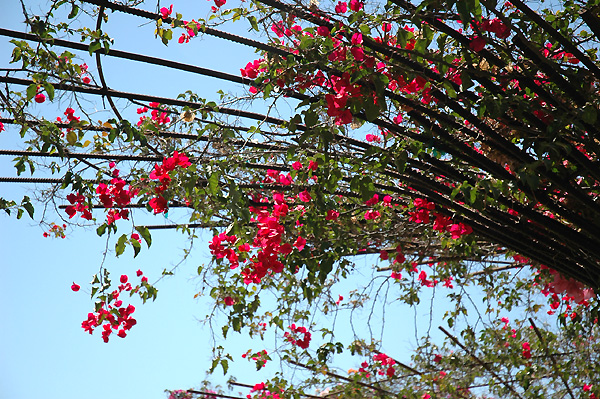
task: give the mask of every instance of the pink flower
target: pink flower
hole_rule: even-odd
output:
[[[86,76],[87,77],[85,77],[82,79],[83,83],[88,84],[89,84],[91,80],[90,78]]]
[[[387,33],[388,32],[390,32],[391,28],[392,27],[390,23],[384,22],[382,25],[382,30]]]
[[[391,278],[398,280],[402,279],[402,276],[400,272],[398,272],[392,271],[391,276]]]
[[[298,170],[302,169],[302,165],[299,161],[295,161],[292,165],[292,168],[297,171]]]
[[[40,103],[41,103],[45,102],[46,98],[44,94],[42,93],[40,93],[35,96],[35,102]]]
[[[80,286],[73,282],[72,286],[71,287],[72,291],[76,292],[80,290]]]
[[[310,202],[312,198],[306,189],[298,194],[298,198],[303,202]]]
[[[138,271],[136,273],[137,277],[139,277],[143,275],[143,272],[142,271],[138,269]]]
[[[310,160],[309,163],[308,169],[311,170],[316,171],[318,167],[318,163],[315,161]]]
[[[434,357],[433,361],[437,363],[440,363],[442,359],[442,356],[440,354],[436,354]]]
[[[160,9],[160,11],[162,19],[166,19],[167,18],[171,15],[173,8],[173,4],[171,4],[169,8],[164,7]]]
[[[120,278],[120,282],[123,284],[127,283],[128,279],[128,276],[126,275],[121,275]]]

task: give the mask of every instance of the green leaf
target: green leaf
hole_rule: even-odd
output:
[[[29,85],[26,91],[27,96],[27,100],[31,100],[36,95],[37,91],[37,86],[36,84],[33,84]]]
[[[226,375],[228,370],[228,361],[226,359],[222,359],[220,362],[221,366],[223,370],[223,374]]]
[[[588,124],[593,124],[596,122],[597,118],[597,112],[594,106],[590,104],[589,104],[584,107],[583,111],[582,116],[583,121]]]
[[[260,31],[259,30],[256,17],[255,17],[251,15],[251,16],[248,17],[248,20],[251,25],[252,29],[256,31]]]
[[[141,249],[141,245],[140,242],[134,239],[131,239],[130,241],[133,247],[134,251],[134,259],[138,255]]]
[[[218,194],[219,190],[219,179],[220,173],[217,171],[213,172],[212,172],[208,180],[208,186],[210,193],[214,195]]]
[[[128,240],[128,237],[124,234],[120,236],[115,246],[116,256],[119,256],[124,252],[126,244]]]
[[[72,130],[68,132],[66,136],[67,142],[71,145],[73,145],[78,142],[77,141],[78,138],[76,133]]]
[[[150,230],[147,227],[143,226],[139,226],[135,227],[135,229],[140,235],[144,240],[146,243],[148,248],[150,248],[152,241]]]
[[[98,236],[100,236],[104,235],[105,231],[106,231],[107,225],[106,223],[105,223],[98,227],[96,231]]]
[[[68,19],[72,19],[76,17],[79,11],[79,7],[74,3],[72,4],[72,8],[68,16]]]
[[[53,85],[47,82],[46,81],[43,85],[46,92],[50,101],[53,101],[55,94],[54,88]]]
[[[25,196],[22,203],[23,208],[26,210],[31,219],[33,219],[34,213],[34,209],[33,205],[29,201],[29,197]]]
[[[101,49],[102,46],[100,42],[99,41],[95,41],[91,43],[90,44],[88,50],[90,55],[91,55],[96,51],[100,49]]]

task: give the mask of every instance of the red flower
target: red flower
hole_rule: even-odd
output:
[[[363,43],[363,37],[361,33],[357,32],[353,34],[351,38],[351,43],[354,45],[359,45]]]
[[[150,207],[154,210],[154,214],[162,213],[166,211],[167,209],[167,202],[165,198],[161,196],[159,196],[151,199],[149,202]]]
[[[76,292],[80,290],[80,286],[73,282],[72,286],[71,287],[72,291]]]
[[[474,37],[476,38],[471,39],[469,46],[472,51],[479,52],[483,50],[485,46],[486,42],[486,39],[482,37],[478,36]]]
[[[85,77],[82,79],[83,83],[88,84],[89,84],[91,80],[90,78],[86,76],[87,77]]]
[[[128,279],[128,276],[126,275],[121,275],[120,280],[121,283],[123,284],[127,283]]]
[[[224,298],[224,302],[226,306],[230,306],[234,305],[235,301],[232,297],[228,296]]]
[[[338,3],[335,7],[335,12],[339,14],[344,13],[347,11],[347,3],[345,2],[338,2]]]
[[[139,277],[143,275],[143,272],[140,270],[139,269],[136,273],[137,276]]]
[[[357,12],[361,10],[364,6],[364,3],[358,0],[350,0],[350,1],[349,5],[351,10]]]
[[[328,209],[327,214],[325,219],[328,220],[335,220],[339,217],[340,213],[334,210],[329,210]]]
[[[35,96],[35,102],[40,103],[46,102],[45,101],[46,97],[45,96],[43,93],[40,93]]]
[[[302,251],[305,246],[306,242],[307,242],[303,237],[299,236],[293,245],[299,250],[297,251]]]
[[[323,36],[328,36],[330,35],[330,31],[328,27],[324,26],[319,26],[316,31],[318,35]]]
[[[365,213],[364,218],[367,220],[374,220],[380,217],[380,212],[375,210],[367,210]]]

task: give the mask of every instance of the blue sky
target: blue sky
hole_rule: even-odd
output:
[[[198,265],[208,262],[207,233],[199,232],[200,238],[189,260],[177,270],[176,275],[164,279],[158,284],[159,300],[143,305],[135,300],[137,324],[126,339],[112,338],[108,344],[103,343],[98,334],[88,335],[79,327],[93,307],[89,297],[89,281],[99,269],[106,241],[98,237],[93,228],[68,230],[66,239],[43,238],[43,228],[37,226],[43,208],[37,207],[35,221],[0,215],[0,246],[2,253],[0,264],[0,313],[3,317],[0,334],[0,397],[13,399],[37,397],[62,398],[105,398],[108,393],[114,397],[164,398],[164,389],[177,389],[198,386],[205,377],[211,355],[210,332],[198,320],[204,318],[210,308],[207,301],[193,299],[199,285],[195,278]],[[251,49],[238,49],[230,55],[220,52],[220,57],[214,57],[215,43],[209,40],[190,43],[184,48],[175,43],[167,48],[152,38],[152,24],[137,28],[141,21],[116,13],[111,15],[105,30],[118,37],[115,48],[169,58],[235,73],[254,55]],[[216,100],[215,90],[223,86],[217,81],[188,74],[107,59],[105,68],[108,84],[121,90],[168,96],[190,89]],[[169,269],[181,259],[186,242],[182,235],[169,231],[156,231],[151,251],[143,251],[135,260],[129,252],[117,260],[109,254],[106,265],[116,277],[123,272],[131,276],[140,268],[153,282],[165,267]],[[0,27],[23,31],[21,10],[18,1],[11,1],[0,15]],[[33,196],[34,185],[1,184],[0,191],[2,197],[20,199],[24,193]],[[22,148],[16,131],[7,126],[7,131],[0,134],[1,148]],[[0,57],[3,67],[9,67],[8,60],[13,46],[3,36],[0,40]],[[55,116],[72,103],[58,103],[55,109],[46,104],[39,107],[39,113]],[[0,158],[1,176],[16,176],[9,157]],[[205,16],[211,4],[203,1],[194,9],[187,8],[195,16]],[[96,68],[92,59],[84,53],[77,53],[94,74]],[[46,6],[27,1],[34,14]],[[83,289],[76,294],[69,289],[74,280]],[[97,112],[97,119],[108,119],[108,112]],[[225,380],[217,374],[210,379],[222,384]],[[242,354],[246,345],[236,351]],[[171,219],[178,215],[171,212]]]
[[[198,266],[209,262],[208,232],[198,231],[199,237],[189,258],[173,275],[158,282],[159,296],[156,302],[142,305],[134,300],[136,325],[126,339],[112,338],[108,344],[103,343],[99,334],[88,335],[79,327],[94,305],[89,299],[89,281],[99,270],[106,241],[96,235],[94,228],[68,229],[66,239],[43,238],[43,228],[37,225],[43,208],[37,207],[35,221],[0,215],[0,313],[2,320],[0,331],[0,398],[22,399],[36,397],[69,399],[78,398],[164,398],[163,389],[179,389],[197,386],[206,378],[204,371],[210,368],[211,345],[209,328],[199,322],[211,309],[207,298],[193,299],[200,285],[196,272]],[[114,48],[177,60],[236,74],[247,62],[257,58],[252,49],[214,39],[194,40],[186,45],[171,44],[168,48],[152,38],[153,24],[140,25],[141,20],[115,13],[111,15],[105,30],[117,39]],[[210,78],[129,62],[106,59],[104,66],[109,86],[125,91],[140,92],[168,97],[190,89],[210,99],[217,100],[216,90],[240,90]],[[152,282],[158,279],[163,268],[169,269],[179,261],[187,244],[182,235],[169,230],[153,232],[154,242],[150,250],[145,250],[134,260],[128,250],[119,260],[110,254],[105,263],[115,277],[123,273],[132,276],[137,269],[142,269]],[[413,320],[423,317],[428,321],[428,303],[426,309],[416,314],[411,310],[390,307],[387,312],[396,316],[389,322],[381,336],[393,342],[391,356],[407,359],[414,334]],[[231,372],[241,382],[253,384],[264,379],[278,364],[258,375],[253,372],[255,366],[239,360]],[[0,27],[22,30],[20,4],[13,0],[0,12]],[[175,3],[175,10],[191,18],[208,15],[211,2],[188,2]],[[233,336],[227,343],[230,352],[236,359],[249,348],[258,349],[272,344],[251,342],[241,336]],[[0,197],[19,199],[24,193],[33,196],[36,186],[0,183]],[[15,130],[10,128],[0,135],[0,148],[22,148]],[[57,102],[38,107],[38,111],[51,119],[72,103]],[[7,67],[11,48],[7,38],[0,37],[0,58],[2,67]],[[16,176],[9,157],[1,157],[0,175]],[[85,53],[77,53],[95,74],[94,61]],[[225,380],[219,371],[210,379],[216,384],[223,384]],[[371,260],[362,257],[359,261],[368,271],[372,269]],[[93,117],[105,120],[110,113],[100,110]],[[345,295],[352,286],[347,284],[334,293]],[[70,290],[73,281],[83,287],[77,294]],[[183,216],[172,210],[168,218],[175,220]],[[357,326],[364,329],[366,320],[359,315]],[[155,224],[168,222],[160,217],[149,219]],[[374,330],[381,329],[381,321],[372,320]],[[34,12],[44,7],[28,1]],[[227,30],[244,34],[244,29],[235,27]],[[350,338],[350,329],[341,337]],[[342,316],[338,325],[346,323]],[[355,364],[343,364],[347,369]],[[127,112],[136,112],[132,106]]]

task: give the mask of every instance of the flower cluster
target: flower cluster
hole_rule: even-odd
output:
[[[395,360],[383,353],[378,353],[373,356],[373,360],[378,363],[381,367],[377,371],[380,376],[386,374],[390,378],[394,376],[395,372],[394,365],[396,364]]]
[[[238,254],[232,246],[236,243],[237,237],[234,235],[229,236],[224,233],[220,233],[219,235],[213,237],[209,245],[210,253],[218,259],[226,258],[230,263],[231,269],[236,269],[239,265],[239,261]],[[241,252],[246,252],[250,249],[247,243],[245,246],[241,246],[237,249]],[[228,302],[226,298],[225,303],[228,304]],[[222,244],[229,245],[226,247]]]
[[[64,232],[66,227],[66,223],[61,226],[54,223],[52,223],[49,230],[48,231],[43,233],[43,237],[48,237],[52,235],[56,238],[60,237],[64,239],[66,236]]]
[[[185,154],[175,151],[172,157],[163,159],[162,164],[155,164],[154,170],[149,175],[149,179],[156,180],[161,184],[154,190],[157,195],[149,201],[149,205],[153,210],[155,214],[162,213],[166,211],[168,207],[167,200],[161,195],[168,187],[172,179],[169,173],[173,171],[178,167],[185,168],[189,167],[191,164],[188,157]]]
[[[297,326],[293,323],[289,328],[292,332],[285,332],[284,337],[286,340],[294,345],[296,345],[303,349],[307,349],[310,343],[311,337],[311,333],[304,327]],[[302,338],[299,337],[302,336]]]
[[[269,391],[265,383],[261,382],[262,383],[255,384],[253,388],[252,388],[249,393],[258,392],[258,394],[254,395],[254,399],[281,399],[283,395]],[[246,399],[251,399],[253,395],[248,394]],[[286,391],[280,389],[280,393],[282,394]]]
[[[78,212],[81,213],[81,217],[87,220],[92,220],[92,215],[88,207],[85,203],[86,198],[80,193],[74,194],[76,193],[72,193],[67,195],[67,199],[71,205],[70,205],[65,208],[65,212],[69,215],[69,218],[73,218]]]
[[[142,288],[148,288],[148,279],[143,274],[141,270],[137,270],[136,276],[141,278],[141,285],[134,287],[131,284],[127,275],[121,275],[119,280],[120,284],[117,288],[107,295],[103,294],[99,296],[100,301],[96,305],[96,311],[88,314],[88,318],[82,322],[82,328],[86,331],[92,334],[95,328],[102,326],[102,338],[104,342],[109,342],[109,336],[114,332],[121,338],[127,337],[127,332],[138,322],[131,316],[135,311],[135,307],[130,304],[124,307],[122,299],[118,299],[123,292],[135,293],[139,293]],[[80,286],[74,283],[71,288],[74,291],[79,291]],[[95,279],[94,284],[100,284],[99,280]],[[98,288],[96,286],[92,292],[95,293]]]
[[[250,353],[253,351],[250,350],[242,355],[242,358],[248,358],[248,360],[252,360],[256,363],[257,371],[258,369],[266,367],[267,362],[272,359],[268,356],[268,354],[267,350],[262,349],[264,350],[254,353]]]
[[[81,72],[80,77],[83,83],[85,84],[89,84],[91,81],[90,77],[86,75],[88,75],[88,67],[86,63],[80,65]]]
[[[523,349],[522,353],[522,357],[525,359],[530,359],[532,355],[531,354],[531,350],[529,342],[524,342],[522,345],[522,349]]]
[[[182,33],[182,34],[178,40],[178,43],[182,44],[185,43],[189,43],[189,40],[193,37],[195,37],[202,28],[202,25],[198,22],[194,20],[190,20],[192,21],[183,21],[184,27],[186,29],[186,33]],[[215,0],[218,1],[220,0]]]
[[[482,18],[482,21],[477,24],[478,29],[482,32],[490,32],[495,34],[497,38],[503,39],[507,38],[510,34],[511,30],[510,27],[503,23],[500,19],[496,18],[492,19]]]
[[[74,122],[79,122],[81,117],[78,117],[74,116],[75,111],[73,108],[69,107],[65,110],[64,114],[66,117],[66,121],[63,121],[61,117],[57,117],[57,122],[65,122],[70,123],[76,121]]]
[[[137,126],[140,126],[150,119],[156,126],[168,124],[171,120],[166,111],[160,109],[161,104],[156,102],[149,103],[149,107],[152,108],[151,115],[150,117],[146,116],[141,116],[139,121],[137,122]],[[145,113],[150,109],[147,107],[142,107],[137,109],[137,114],[143,114]]]
[[[549,273],[552,280],[544,285],[541,292],[547,297],[551,294],[550,299],[551,303],[550,306],[551,310],[546,313],[553,315],[560,306],[562,301],[566,306],[564,316],[569,317],[573,320],[577,317],[577,311],[572,311],[573,307],[572,303],[584,306],[589,306],[589,300],[596,297],[594,290],[575,280],[564,276],[555,270],[542,265],[540,269],[545,270]],[[539,282],[541,274],[536,277],[536,282]]]
[[[169,392],[169,396],[168,399],[192,399],[193,397],[192,393],[190,393],[185,390],[174,390]]]
[[[118,176],[120,171],[115,168],[115,163],[111,162],[109,165],[112,170],[112,178],[108,185],[104,183],[100,183],[96,188],[96,193],[98,196],[100,201],[107,210],[108,208],[107,220],[107,224],[110,225],[121,218],[127,220],[129,215],[129,209],[122,209],[130,204],[132,199],[138,194],[138,190],[130,187],[127,189],[124,187],[128,184]],[[121,208],[120,210],[114,209],[114,207]]]
[[[123,291],[129,292],[133,289],[126,275],[122,275],[120,279],[121,284],[117,290],[113,291],[109,297],[111,302],[101,302],[95,312],[88,314],[88,318],[82,322],[82,328],[86,331],[92,334],[95,328],[102,326],[102,337],[104,342],[109,342],[109,337],[113,331],[118,331],[117,336],[124,338],[128,332],[137,322],[131,315],[135,312],[135,307],[131,304],[126,307],[122,306],[123,302],[118,298]]]
[[[327,112],[328,116],[333,117],[335,125],[342,125],[351,123],[353,118],[352,114],[348,106],[348,100],[354,98],[360,97],[360,85],[350,83],[350,74],[344,73],[341,77],[333,76],[330,78],[332,83],[331,88],[335,94],[326,94],[325,99],[327,103]]]
[[[432,214],[435,218],[433,225],[433,229],[441,233],[446,232],[450,233],[452,239],[458,239],[465,235],[471,234],[473,230],[470,226],[461,222],[457,223],[453,223],[451,218],[438,213],[432,213],[435,209],[435,204],[424,199],[420,198],[416,198],[413,202],[415,209],[414,211],[409,211],[409,220],[416,223],[424,223],[426,224],[430,222],[430,217]]]

